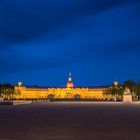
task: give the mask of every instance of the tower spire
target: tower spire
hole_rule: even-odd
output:
[[[69,76],[67,84],[67,88],[73,88],[72,75],[73,74],[69,73]]]

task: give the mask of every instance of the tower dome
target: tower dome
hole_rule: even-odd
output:
[[[67,88],[73,88],[72,75],[73,74],[69,73],[69,76],[67,84]]]

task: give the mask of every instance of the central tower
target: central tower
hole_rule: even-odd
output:
[[[72,75],[73,74],[69,73],[69,76],[67,84],[67,88],[73,88],[74,87],[73,84],[72,79]]]

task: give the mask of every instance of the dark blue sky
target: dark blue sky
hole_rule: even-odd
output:
[[[118,80],[119,82],[123,82],[128,79],[136,80],[140,79],[140,0],[47,0],[5,0],[0,2],[0,83],[15,83],[21,79],[25,85],[36,85],[34,84],[45,86],[65,86],[69,72],[72,72],[74,84],[81,86],[87,86],[106,85],[111,84],[114,80]]]

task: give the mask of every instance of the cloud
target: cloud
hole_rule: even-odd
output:
[[[84,61],[91,61],[90,66],[92,70],[95,60],[97,65],[103,60],[109,59],[110,55],[114,56],[118,56],[118,58],[122,55],[126,56],[128,52],[140,51],[139,44],[140,31],[139,24],[140,20],[139,19],[139,7],[140,3],[136,0],[89,0],[79,0],[77,1],[73,0],[65,1],[67,0],[56,1],[32,0],[12,1],[8,0],[0,3],[0,20],[1,18],[0,27],[0,74],[5,75],[15,73],[23,73],[29,71],[38,71],[44,69],[55,69],[59,67],[63,67],[75,64],[84,63]],[[81,65],[81,67],[77,70],[81,71],[86,67]]]
[[[35,37],[40,36],[45,33],[49,34],[54,31],[60,28],[64,27],[73,22],[74,22],[84,16],[90,15],[97,14],[104,11],[122,4],[130,2],[135,2],[130,0],[129,1],[123,0],[114,1],[110,0],[106,1],[94,1],[90,0],[86,1],[70,1],[66,2],[62,1],[61,0],[59,4],[55,2],[57,1],[50,2],[41,0],[41,1],[35,0],[37,1],[24,1],[24,6],[21,5],[21,3],[6,1],[8,2],[1,2],[0,11],[0,16],[1,20],[0,27],[0,38],[8,43],[18,43],[27,40],[32,39]],[[60,5],[62,4],[63,6]]]

